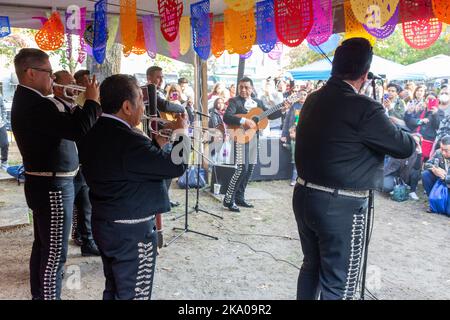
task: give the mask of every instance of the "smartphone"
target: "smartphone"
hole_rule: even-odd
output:
[[[386,93],[383,95],[383,99],[386,100],[387,100],[389,96],[390,95]]]
[[[439,105],[439,100],[436,98],[432,98],[428,100],[428,109],[430,110],[434,107],[438,107]]]
[[[141,88],[143,95],[143,99],[144,105],[148,106],[149,104],[149,97],[148,90],[147,86],[142,86]]]
[[[171,92],[170,94],[170,98],[173,100],[178,100],[179,98],[178,92]]]

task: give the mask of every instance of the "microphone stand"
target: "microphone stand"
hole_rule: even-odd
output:
[[[189,232],[204,236],[210,238],[217,240],[218,240],[218,237],[213,236],[193,230],[189,228],[188,218],[189,214],[188,209],[188,170],[186,170],[185,175],[185,182],[186,180],[185,189],[185,215],[184,213],[185,220],[185,224],[184,228],[173,228],[173,230],[182,230],[182,232],[180,233],[167,243],[163,246],[167,247],[178,239],[184,234]]]
[[[199,188],[200,183],[199,179],[200,175],[200,160],[197,165],[197,183],[196,187],[197,191],[197,195],[196,204],[193,211],[188,211],[189,192],[188,191],[189,187],[188,178],[188,170],[185,171],[185,215],[184,213],[185,220],[185,224],[184,228],[173,228],[173,230],[182,230],[182,232],[176,236],[171,240],[165,244],[165,248],[171,244],[179,238],[184,234],[189,232],[204,236],[213,239],[218,240],[219,238],[214,236],[199,232],[193,230],[189,228],[188,219],[189,214],[193,212],[198,212],[200,211],[217,217],[223,219],[223,217],[214,214],[202,209],[199,209]],[[207,159],[207,161],[212,162],[211,160],[206,157],[194,147],[191,144],[191,149],[198,154],[203,158]],[[173,219],[175,220],[183,216],[180,216]]]
[[[372,221],[372,217],[374,212],[374,190],[369,190],[369,194],[368,209],[366,226],[365,231],[365,240],[363,258],[362,274],[361,285],[361,300],[365,300],[366,280],[367,265],[368,257],[368,250],[370,238],[370,234]],[[373,99],[377,101],[376,86],[376,79],[372,78],[371,83],[373,91]]]

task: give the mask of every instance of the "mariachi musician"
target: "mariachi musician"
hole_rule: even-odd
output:
[[[254,206],[245,200],[245,190],[248,182],[252,174],[257,158],[257,137],[252,138],[250,141],[244,141],[236,136],[236,134],[243,131],[238,129],[231,134],[234,140],[234,146],[233,151],[236,168],[228,186],[223,203],[223,205],[233,212],[240,212],[238,206],[250,208]],[[251,117],[245,117],[245,114],[253,113],[253,109],[258,108],[262,111],[266,112],[266,116],[270,119],[276,119],[282,116],[291,105],[286,102],[269,110],[259,99],[252,98],[252,94],[254,90],[253,82],[249,77],[244,77],[238,81],[238,96],[234,97],[229,100],[229,105],[225,112],[223,120],[230,128],[235,128],[239,127],[254,132],[263,128],[256,123]]]
[[[157,112],[150,112],[148,106],[146,107],[147,115],[155,116],[156,115],[161,116],[161,113],[177,114],[181,114],[185,113],[185,109],[180,105],[167,101],[161,87],[163,83],[164,75],[161,67],[156,66],[152,66],[147,69],[146,73],[147,79],[147,86],[151,85],[155,85],[157,90],[156,91],[157,96],[156,101]],[[163,243],[162,226],[162,218],[160,214],[156,215],[156,225],[158,233],[158,247],[162,247]],[[164,182],[166,182],[167,191],[168,193],[172,180],[173,179],[168,179]],[[179,202],[175,201],[171,201],[169,197],[170,205],[171,207],[175,207],[179,205]],[[166,148],[170,148],[170,145],[167,145]],[[149,88],[149,92],[151,91]]]

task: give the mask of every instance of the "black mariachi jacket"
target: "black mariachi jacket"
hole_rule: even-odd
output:
[[[224,115],[223,120],[227,125],[240,125],[240,118],[233,115],[236,114],[247,114],[248,112],[244,105],[245,103],[245,99],[239,96],[229,99],[229,104],[226,110]],[[255,98],[251,98],[257,103],[257,106],[265,111],[269,109],[265,106],[261,100]],[[272,120],[276,119],[282,116],[282,112],[280,110],[267,117]]]
[[[75,142],[88,132],[94,124],[101,109],[99,104],[91,100],[86,100],[83,110],[73,114],[66,112],[63,107],[61,111],[52,100],[41,95],[34,91],[19,85],[14,96],[11,117],[12,129],[22,156],[25,170],[33,172],[69,172],[77,169],[79,162]]]
[[[295,160],[299,177],[313,183],[332,188],[355,190],[364,190],[378,188],[382,186],[384,156],[387,154],[395,158],[407,158],[412,154],[416,146],[413,138],[407,133],[395,127],[386,116],[383,106],[371,98],[355,93],[354,89],[347,83],[332,76],[325,86],[308,96],[303,106],[296,132],[296,139]]]
[[[80,158],[85,178],[90,189],[90,198],[92,205],[92,215],[93,219],[110,221],[138,219],[148,217],[153,214],[170,211],[170,205],[166,186],[162,179],[169,179],[181,176],[187,168],[185,164],[174,164],[171,159],[171,154],[162,150],[148,138],[136,132],[123,123],[115,119],[100,117],[96,124],[80,143]],[[175,141],[174,148],[179,144]]]

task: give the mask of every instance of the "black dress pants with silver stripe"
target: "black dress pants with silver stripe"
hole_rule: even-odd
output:
[[[88,242],[93,240],[91,222],[92,208],[89,197],[89,188],[82,173],[81,168],[74,180],[75,195],[75,199],[74,203],[75,207],[75,217],[73,217],[73,228],[72,232],[76,238],[81,238],[83,244],[87,244]]]
[[[96,220],[94,211],[93,216],[92,224],[94,239],[99,249],[103,263],[103,269],[106,280],[103,295],[103,300],[150,300],[151,296],[156,262],[157,246],[157,236],[154,217],[147,221],[134,223],[131,221],[124,223]]]
[[[326,300],[349,299],[357,299],[363,259],[368,203],[368,198],[357,198],[338,195],[305,187],[298,184],[294,188],[293,206],[298,228],[304,257],[298,280],[297,299],[303,300],[322,299]]]
[[[247,144],[241,144],[234,141],[233,155],[234,163],[236,166],[234,173],[230,180],[225,196],[224,201],[227,204],[231,204],[235,202],[235,200],[241,201],[245,200],[245,191],[248,183],[252,175],[257,159],[258,139],[256,137]]]
[[[73,178],[58,178],[36,177],[27,175],[25,183],[25,194],[28,205],[33,212],[34,239],[30,261],[30,276],[31,292],[33,299],[42,299],[49,300],[60,299],[61,295],[62,279],[62,273],[67,256],[68,240],[70,232],[74,198],[74,191]]]

